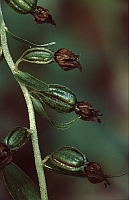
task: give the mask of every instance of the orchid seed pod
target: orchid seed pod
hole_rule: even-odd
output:
[[[63,168],[67,170],[74,171],[82,170],[84,167],[85,165],[86,167],[87,161],[85,155],[84,156],[81,152],[74,148],[70,147],[64,147],[57,150],[58,151],[53,152],[50,158],[52,161],[53,162],[59,167]]]
[[[34,18],[35,22],[38,24],[51,23],[52,25],[56,25],[56,23],[52,18],[52,17],[49,12],[48,9],[46,9],[40,6],[37,6],[37,0],[5,0],[5,1],[12,9],[21,14],[31,14]]]
[[[43,161],[43,166],[51,170],[56,172],[57,173],[65,174],[66,175],[79,176],[83,176],[85,177],[84,167],[87,165],[88,161],[85,156],[84,154],[83,154],[78,150],[72,147],[66,146],[61,148],[56,151],[55,151],[50,155],[45,157],[45,159]]]
[[[0,170],[4,168],[5,166],[10,164],[12,161],[12,154],[11,150],[8,146],[3,143],[0,143]]]
[[[37,0],[5,0],[5,1],[12,9],[21,14],[27,14],[33,12],[35,9],[37,4]]]
[[[42,162],[44,167],[56,173],[78,177],[85,178],[87,178],[92,184],[103,183],[106,189],[110,184],[107,178],[120,177],[129,173],[127,172],[120,175],[114,176],[116,175],[105,175],[101,167],[98,163],[94,162],[89,162],[85,155],[75,148],[73,147],[67,146],[65,146],[53,152],[52,154],[45,157]]]
[[[38,99],[33,96],[31,96],[31,99],[33,104],[34,110],[38,115],[42,117],[54,127],[58,129],[63,130],[70,128],[79,118],[74,119],[71,121],[63,123],[56,123],[52,121],[51,120],[48,116],[44,109],[42,103],[38,100],[40,99]]]
[[[18,150],[19,149],[27,143],[29,139],[31,134],[29,130],[30,129],[28,129],[24,127],[17,127],[15,128],[5,137],[4,142],[9,148],[11,148],[12,151]]]
[[[58,112],[65,113],[69,113],[75,110],[75,105],[77,101],[75,94],[68,88],[64,86],[56,84],[49,84],[48,86],[48,90],[42,91],[33,91],[31,92],[32,96],[35,95],[37,99],[39,99],[41,103],[43,103],[47,105],[51,108],[57,111]]]
[[[40,64],[48,64],[54,61],[53,58],[53,52],[50,50],[46,48],[42,47],[36,47],[34,48],[30,48],[24,52],[22,56],[20,57],[16,63],[16,65],[17,67],[19,63],[23,61],[31,63]]]

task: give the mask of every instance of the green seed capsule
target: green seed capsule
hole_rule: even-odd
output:
[[[73,171],[77,171],[81,169],[85,169],[83,168],[85,167],[87,162],[86,159],[85,154],[84,156],[81,152],[74,148],[70,147],[64,147],[52,153],[51,157],[50,158],[52,161],[53,162],[59,167],[63,168],[67,170]]]
[[[5,137],[4,142],[7,146],[11,148],[12,151],[17,150],[19,149],[27,143],[30,137],[30,132],[28,132],[28,129],[24,127],[17,127],[14,129]]]
[[[54,152],[49,156],[46,156],[44,160],[43,159],[43,164],[46,168],[51,170],[57,173],[63,174],[65,175],[69,175],[76,176],[85,177],[85,174],[84,169],[86,166],[88,162],[88,161],[85,156],[81,152],[76,149],[72,147],[66,146],[67,147],[63,147]]]
[[[53,52],[50,50],[46,48],[40,47],[36,47],[38,48],[31,48],[25,51],[18,61],[17,62],[17,66],[20,62],[25,61],[30,63],[43,64],[48,64],[54,61],[53,58]]]
[[[74,111],[77,100],[75,94],[68,88],[64,86],[56,84],[50,84],[47,86],[49,86],[48,90],[40,92],[41,91],[37,92],[35,91],[31,93],[34,94],[35,94],[38,99],[39,99],[41,103],[43,103],[47,105],[51,108],[57,111],[58,112],[65,113],[69,113],[73,111]]]
[[[12,9],[21,14],[26,14],[30,13],[35,10],[37,2],[37,0],[5,0],[5,1]]]

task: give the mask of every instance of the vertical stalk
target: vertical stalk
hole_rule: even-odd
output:
[[[39,183],[40,191],[41,195],[41,199],[44,200],[48,200],[47,190],[45,176],[44,171],[42,165],[41,155],[39,147],[37,132],[36,124],[35,119],[34,111],[31,99],[27,88],[23,84],[19,83],[20,86],[24,96],[26,102],[28,113],[29,118],[30,128],[32,131],[31,139],[32,141],[33,150],[35,162],[36,169]],[[7,42],[7,40],[5,28],[5,24],[3,18],[1,7],[1,0],[0,1],[0,27],[1,43],[5,59],[13,74],[15,70],[16,70],[15,65],[11,56],[9,50]]]
[[[31,139],[32,141],[33,151],[35,160],[35,164],[37,172],[39,183],[41,195],[42,200],[48,200],[47,191],[45,176],[42,164],[41,156],[39,146],[37,134],[37,130],[36,125],[34,112],[32,102],[30,96],[26,87],[21,84],[20,85],[20,86],[22,90],[27,106],[29,118],[30,124],[30,128],[32,131]]]

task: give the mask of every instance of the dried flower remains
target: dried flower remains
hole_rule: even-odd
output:
[[[31,13],[34,17],[36,23],[40,24],[47,23],[51,23],[52,25],[56,25],[55,21],[52,19],[52,17],[49,12],[48,9],[46,9],[40,6],[37,6],[34,12]]]
[[[71,51],[65,48],[63,48],[59,49],[56,53],[55,51],[54,58],[55,60],[58,64],[64,71],[68,71],[74,69],[74,68],[78,68],[81,73],[82,71],[82,67],[79,61],[79,55],[76,55]]]
[[[4,168],[5,166],[10,164],[12,161],[12,154],[10,148],[3,143],[0,143],[0,170]]]
[[[77,115],[78,116],[83,120],[86,121],[96,121],[100,123],[101,123],[100,118],[99,120],[98,116],[102,116],[102,114],[97,114],[101,111],[99,110],[96,111],[89,102],[84,100],[84,101],[77,102],[75,109],[75,112]]]
[[[84,169],[85,169],[85,173],[88,179],[91,183],[95,184],[103,182],[103,183],[105,186],[106,189],[109,185],[110,187],[110,184],[108,180],[107,181],[108,176],[106,174],[105,176],[99,164],[95,162],[89,162]]]

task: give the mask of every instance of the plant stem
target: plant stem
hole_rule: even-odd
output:
[[[47,194],[47,190],[46,185],[45,176],[42,164],[41,156],[39,146],[37,134],[37,130],[35,121],[35,117],[32,103],[30,96],[26,87],[20,84],[20,86],[22,90],[27,106],[29,117],[30,124],[30,128],[33,132],[31,136],[33,149],[35,161],[35,164],[37,172],[39,183],[41,195],[42,200],[48,200]]]
[[[34,111],[31,99],[27,88],[23,84],[19,83],[20,86],[24,96],[26,103],[28,111],[29,118],[30,128],[32,131],[31,139],[32,141],[33,150],[34,154],[35,164],[37,172],[39,184],[40,189],[41,197],[42,200],[48,200],[47,190],[45,177],[44,172],[42,165],[41,155],[39,147],[37,132],[36,124],[35,119]],[[1,42],[4,55],[5,58],[7,63],[10,68],[13,74],[15,70],[16,70],[15,65],[10,54],[7,42],[7,40],[5,28],[5,24],[3,18],[1,7],[1,0],[0,3],[0,26]]]

